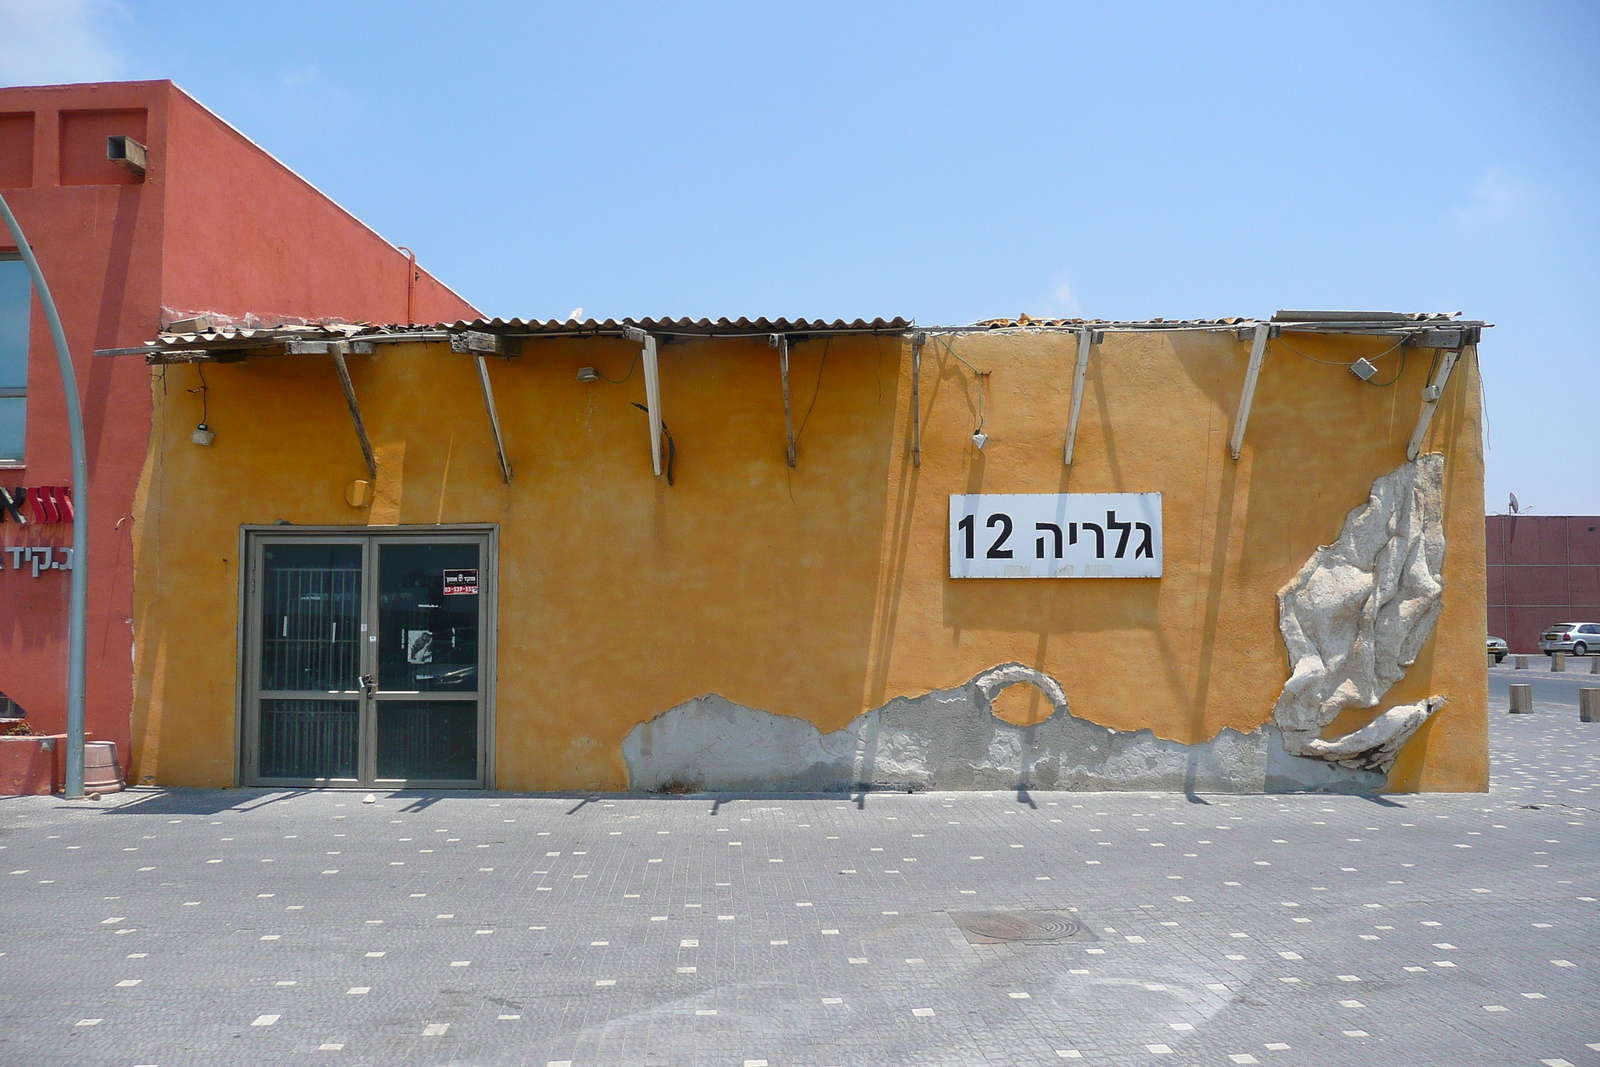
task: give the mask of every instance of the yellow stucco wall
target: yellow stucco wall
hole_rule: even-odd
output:
[[[679,449],[674,487],[651,475],[640,373],[623,385],[576,382],[580,365],[622,378],[639,346],[615,339],[537,340],[490,366],[515,479],[503,485],[472,361],[441,344],[386,346],[349,364],[381,465],[371,509],[349,506],[345,486],[367,476],[331,362],[322,356],[259,357],[205,368],[213,447],[189,443],[199,412],[192,365],[156,369],[154,431],[135,525],[137,645],[134,778],[177,786],[234,782],[239,545],[241,524],[497,523],[501,531],[495,779],[505,789],[626,788],[620,744],[631,727],[701,693],[808,719],[827,732],[896,696],[961,684],[982,670],[1014,659],[1060,678],[1078,717],[1189,743],[1264,724],[1288,672],[1275,594],[1366,498],[1372,481],[1403,463],[1433,352],[1414,349],[1383,356],[1385,376],[1407,359],[1396,386],[1374,389],[1335,365],[1390,349],[1389,339],[1287,335],[1271,342],[1239,462],[1226,451],[1250,348],[1229,332],[1114,332],[1094,351],[1072,469],[1061,460],[1077,341],[1068,333],[1021,331],[930,339],[922,363],[923,466],[910,457],[911,345],[900,337],[847,336],[795,345],[791,359],[799,467],[787,468],[777,356],[763,338],[702,340],[661,347],[662,410]],[[1469,349],[1441,402],[1426,449],[1445,452],[1445,609],[1420,659],[1380,707],[1445,693],[1453,702],[1410,741],[1390,779],[1398,790],[1475,790],[1487,788],[1481,437],[1476,353]],[[945,550],[949,493],[1162,491],[1166,566],[1161,580],[949,580]],[[1023,720],[1042,714],[1021,688],[1008,694],[1000,713]],[[971,444],[980,387],[989,442],[981,453]],[[1377,712],[1349,711],[1328,732],[1344,733]]]

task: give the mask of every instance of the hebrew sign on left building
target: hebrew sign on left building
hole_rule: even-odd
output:
[[[74,512],[71,486],[35,486],[27,487],[0,488],[0,523],[12,522],[21,525],[39,525],[72,524]]]
[[[71,525],[74,517],[71,487],[63,486],[0,487],[0,524],[12,524],[24,527]],[[20,545],[0,544],[0,570],[25,571],[36,579],[46,572],[71,570],[73,565],[72,547],[31,544]]]

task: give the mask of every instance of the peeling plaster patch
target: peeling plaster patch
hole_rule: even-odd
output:
[[[1375,480],[1367,503],[1351,511],[1336,543],[1319,548],[1279,595],[1280,627],[1293,670],[1273,710],[1273,722],[1281,729],[1287,753],[1330,761],[1345,767],[1387,773],[1404,742],[1447,701],[1441,696],[1387,710],[1362,729],[1329,741],[1319,735],[1344,709],[1375,707],[1412,664],[1432,632],[1442,607],[1444,539],[1442,508],[1443,454],[1430,452]]]
[[[1147,789],[1204,792],[1259,792],[1272,788],[1364,791],[1382,786],[1382,777],[1286,757],[1277,731],[1270,726],[1246,735],[1227,728],[1209,742],[1191,746],[1159,739],[1149,730],[1122,733],[1072,716],[1062,684],[1040,671],[1012,662],[981,673],[963,686],[898,699],[863,714],[842,729],[825,735],[804,719],[745,707],[712,693],[686,702],[631,730],[622,744],[633,790],[692,789],[715,791],[844,791],[863,788],[906,790],[994,789],[1091,790]],[[1054,708],[1049,718],[1032,726],[1016,726],[993,715],[992,700],[1016,683],[1036,686]]]

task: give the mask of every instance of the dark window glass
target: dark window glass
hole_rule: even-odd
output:
[[[377,714],[377,776],[382,779],[443,780],[471,780],[477,778],[477,702],[470,700],[439,700],[433,701],[379,700]]]
[[[261,688],[268,691],[349,692],[359,687],[361,572],[361,547],[357,545],[266,545],[262,588]]]
[[[479,602],[482,595],[478,590],[479,546],[475,544],[383,544],[378,546],[378,676],[380,692],[477,692]]]
[[[359,702],[351,700],[263,700],[261,704],[259,775],[264,778],[304,779],[356,778]]]

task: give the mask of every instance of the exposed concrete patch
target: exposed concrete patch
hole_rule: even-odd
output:
[[[824,735],[806,720],[741,706],[713,693],[690,700],[635,728],[624,739],[623,752],[634,790],[690,787],[710,791],[843,791],[862,788],[909,790],[996,789],[1260,792],[1276,788],[1363,792],[1383,786],[1383,777],[1284,755],[1278,731],[1270,726],[1246,735],[1228,728],[1210,741],[1192,746],[1159,739],[1149,730],[1122,733],[1072,716],[1062,684],[1042,672],[1011,662],[981,673],[963,686],[895,700],[861,715],[841,730]],[[1015,684],[1036,685],[1055,709],[1048,719],[1030,726],[1016,726],[993,715],[992,701],[1001,691]]]
[[[1386,710],[1366,726],[1332,740],[1312,739],[1303,746],[1306,754],[1350,768],[1377,771],[1387,774],[1400,750],[1410,738],[1431,716],[1448,702],[1445,697],[1433,697],[1416,703],[1396,706]]]
[[[1317,758],[1307,758],[1290,754],[1285,747],[1282,732],[1270,723],[1263,727],[1261,732],[1267,735],[1267,768],[1263,791],[1271,793],[1288,792],[1316,792],[1350,794],[1363,794],[1381,792],[1387,784],[1387,775]]]
[[[1367,503],[1349,512],[1337,542],[1317,549],[1296,577],[1279,592],[1280,626],[1293,670],[1272,712],[1288,754],[1326,760],[1350,768],[1388,772],[1402,745],[1446,700],[1436,695],[1418,704],[1390,709],[1368,725],[1340,738],[1324,741],[1319,735],[1347,707],[1376,707],[1390,687],[1404,676],[1432,632],[1442,607],[1444,539],[1442,507],[1443,454],[1431,452],[1375,480]]]

